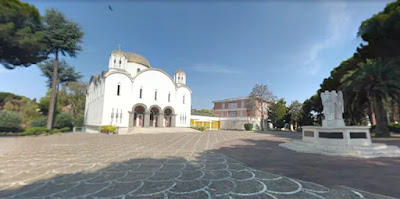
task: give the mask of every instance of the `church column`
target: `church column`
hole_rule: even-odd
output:
[[[134,120],[133,122],[134,118],[134,112],[128,111],[129,115],[129,126],[127,127],[133,127],[134,126],[134,122],[133,124]]]
[[[171,117],[171,127],[175,127],[176,125],[176,114],[172,114]]]
[[[149,127],[150,125],[150,112],[145,112],[144,115],[144,127]]]
[[[157,127],[164,127],[165,122],[164,121],[164,114],[163,113],[159,113],[158,118],[158,122],[157,120],[158,124],[157,122]]]

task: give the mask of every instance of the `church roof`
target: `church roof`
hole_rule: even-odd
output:
[[[144,56],[143,58],[143,56],[133,52],[123,52],[120,50],[116,50],[111,53],[116,54],[118,54],[123,56],[128,59],[128,62],[132,62],[136,63],[141,64],[148,67],[149,68],[151,68],[150,64]]]

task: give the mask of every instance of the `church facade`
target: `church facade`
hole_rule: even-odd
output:
[[[119,50],[111,52],[108,65],[108,70],[98,75],[93,75],[90,79],[86,95],[85,118],[86,131],[91,132],[98,132],[101,125],[112,125],[117,126],[120,132],[128,132],[132,129],[136,128],[155,127],[190,127],[191,101],[192,90],[185,84],[187,79],[185,72],[179,69],[175,73],[173,78],[163,70],[151,67],[149,62],[141,55],[131,52],[123,52]]]

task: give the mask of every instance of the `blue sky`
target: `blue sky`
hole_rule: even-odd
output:
[[[187,73],[187,83],[193,91],[192,100],[193,109],[212,108],[212,100],[244,96],[248,95],[256,83],[263,83],[269,85],[271,91],[280,98],[285,98],[288,103],[294,100],[304,101],[315,93],[323,79],[329,76],[330,71],[342,61],[352,56],[361,41],[356,35],[360,23],[383,9],[389,1],[382,0],[370,1],[342,1],[338,0],[324,1],[311,0],[297,1],[265,1],[244,2],[234,1],[205,2],[197,1],[190,2],[178,1],[161,2],[129,1],[57,1],[27,1],[36,6],[43,15],[46,8],[53,7],[64,13],[68,18],[80,24],[85,34],[82,45],[83,49],[76,58],[65,57],[66,61],[84,75],[84,81],[88,81],[91,75],[99,73],[107,68],[109,54],[120,45],[123,51],[133,51],[146,57],[153,67],[160,68],[172,75],[179,67]],[[33,65],[27,68],[19,68],[9,71],[0,66],[0,90],[19,94],[38,99],[46,93],[46,79],[42,76],[37,66]],[[112,6],[114,11],[108,10],[108,5]]]

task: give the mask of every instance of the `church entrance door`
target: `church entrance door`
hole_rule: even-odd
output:
[[[158,122],[159,108],[155,107],[152,107],[150,111],[150,126],[153,127],[158,127]]]
[[[137,119],[136,120],[137,122],[136,127],[142,127],[143,125],[143,114],[137,114]]]

